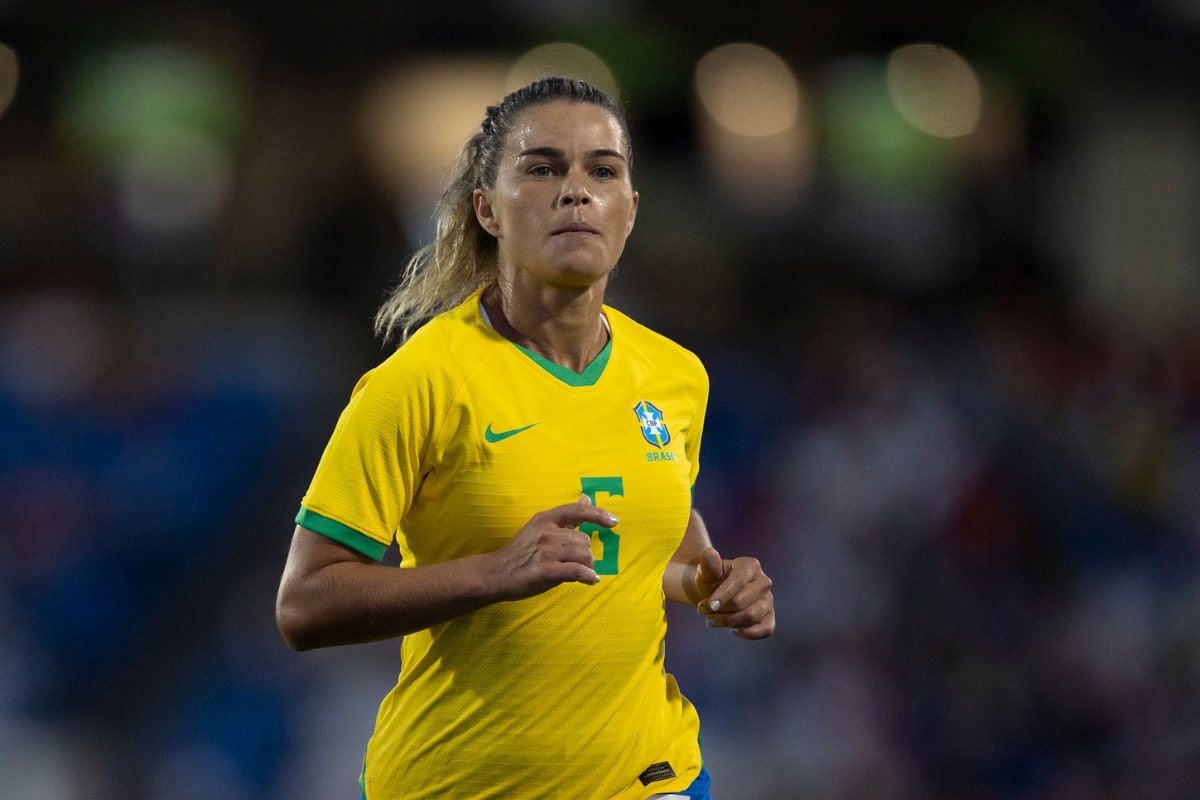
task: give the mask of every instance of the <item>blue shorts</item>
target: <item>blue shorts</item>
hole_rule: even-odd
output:
[[[698,776],[686,789],[673,793],[653,795],[651,799],[656,798],[662,800],[712,800],[709,792],[711,785],[711,778],[706,769],[702,767]]]

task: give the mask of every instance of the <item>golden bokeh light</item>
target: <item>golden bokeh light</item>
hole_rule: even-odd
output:
[[[887,66],[887,85],[895,108],[906,121],[917,129],[934,136],[944,138],[956,138],[972,133],[979,121],[982,105],[982,93],[976,72],[964,58],[949,48],[932,43],[914,43],[897,48],[889,56]]]
[[[367,89],[361,107],[359,122],[367,159],[375,176],[384,186],[398,194],[415,191],[423,195],[443,184],[465,142],[479,126],[488,105],[496,102],[503,92],[502,79],[508,66],[507,62],[483,58],[446,59],[440,58],[403,65],[380,74]]]
[[[778,55],[762,46],[746,43],[732,43],[713,49],[698,61],[694,70],[695,90],[698,103],[696,126],[708,169],[721,186],[726,197],[746,209],[787,208],[801,196],[812,172],[813,145],[804,92],[790,66]]]
[[[743,136],[773,136],[788,130],[796,123],[800,105],[800,89],[792,69],[779,55],[764,47],[749,43],[732,43],[715,48],[699,59],[694,69],[695,89],[700,103],[713,120],[730,131]]]
[[[561,76],[584,79],[614,97],[619,95],[617,82],[612,71],[601,57],[585,47],[570,42],[553,42],[534,47],[520,56],[508,72],[505,83],[505,91],[513,91],[537,79],[550,76]]]

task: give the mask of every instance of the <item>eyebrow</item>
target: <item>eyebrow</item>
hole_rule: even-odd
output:
[[[558,148],[547,146],[535,147],[524,150],[518,154],[518,158],[522,158],[530,156],[538,156],[560,158],[565,156],[564,151]],[[626,160],[625,155],[619,151],[605,148],[590,151],[585,155],[589,158],[616,157],[622,160]]]

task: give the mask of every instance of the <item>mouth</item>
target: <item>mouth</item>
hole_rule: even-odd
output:
[[[585,223],[573,223],[554,229],[551,233],[555,236],[565,234],[600,234],[597,229]]]

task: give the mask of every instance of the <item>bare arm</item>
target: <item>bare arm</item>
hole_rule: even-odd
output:
[[[617,520],[605,510],[591,506],[586,497],[577,502],[536,513],[508,544],[496,551],[421,567],[397,569],[379,566],[360,553],[299,525],[295,530],[276,601],[276,623],[288,644],[298,650],[371,641],[403,635],[446,621],[494,603],[536,595],[564,582],[597,583],[589,536],[575,529],[582,521],[612,527]]]
[[[761,639],[770,636],[775,628],[772,581],[764,572],[758,559],[751,557],[740,557],[729,560],[722,559],[712,544],[701,515],[693,509],[681,544],[668,563],[663,576],[663,586],[666,597],[675,602],[694,605],[699,613],[705,616],[710,627],[728,627],[740,638]]]
[[[704,551],[712,546],[705,523],[697,511],[693,508],[682,540],[677,550],[668,563],[663,578],[663,586],[666,597],[673,602],[696,606],[704,598],[699,592],[696,581],[699,562]]]

